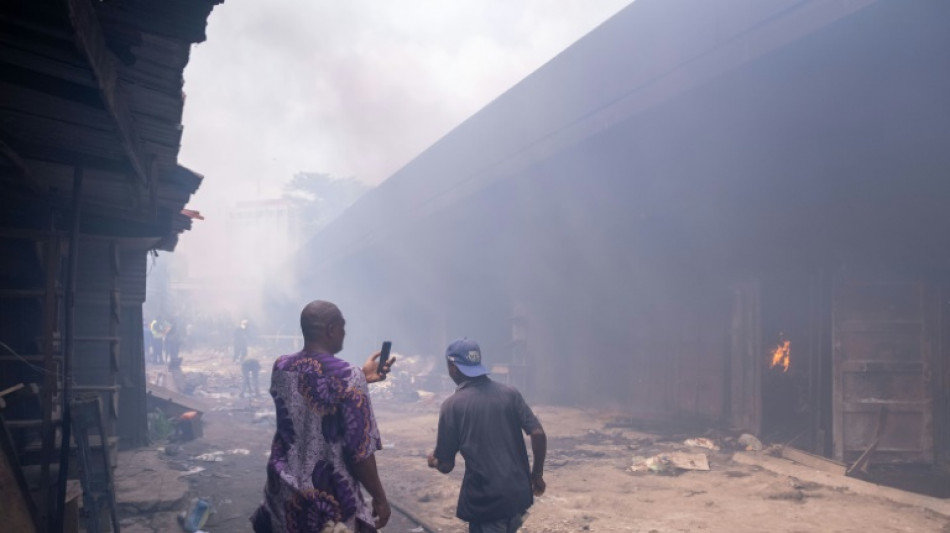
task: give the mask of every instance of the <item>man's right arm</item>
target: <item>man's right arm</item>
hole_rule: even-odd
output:
[[[437,441],[435,449],[428,457],[428,467],[436,469],[443,474],[447,474],[454,469],[454,459],[459,450],[458,436],[452,416],[450,408],[443,404],[438,422]]]

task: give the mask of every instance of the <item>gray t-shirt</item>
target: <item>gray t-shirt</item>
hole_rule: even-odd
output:
[[[460,452],[465,460],[465,472],[459,496],[457,515],[460,519],[470,522],[482,522],[504,519],[521,513],[533,504],[529,462],[522,430],[526,434],[542,426],[517,389],[491,381],[487,376],[464,381],[452,396],[445,400],[441,408],[435,457],[442,463],[454,465],[456,453]]]

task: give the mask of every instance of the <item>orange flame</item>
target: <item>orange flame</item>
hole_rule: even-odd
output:
[[[783,372],[787,372],[790,365],[790,340],[786,340],[780,343],[772,352],[772,357],[771,368],[781,365],[783,368]]]

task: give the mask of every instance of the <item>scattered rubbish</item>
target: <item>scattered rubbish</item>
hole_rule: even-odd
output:
[[[194,498],[191,503],[188,511],[179,514],[178,519],[181,526],[186,532],[193,533],[198,533],[204,526],[210,514],[210,504],[207,500],[200,498]]]
[[[696,453],[674,452],[666,455],[675,468],[686,470],[694,470],[707,471],[710,469],[707,456],[703,453]]]
[[[165,455],[172,456],[176,456],[180,454],[181,450],[180,446],[174,444],[170,444],[164,448]]]
[[[631,465],[628,470],[632,472],[644,472],[650,470],[649,466],[647,462],[649,458],[642,456],[633,456]]]
[[[424,532],[424,528],[420,526],[409,530],[410,533],[420,533]]]
[[[635,450],[646,447],[651,446],[655,443],[654,439],[645,437],[639,438],[634,438],[627,444],[627,448],[631,450]]]
[[[181,473],[180,476],[187,476],[199,473],[205,470],[205,467],[195,466]]]
[[[788,481],[791,488],[796,490],[805,491],[811,491],[818,490],[822,488],[821,484],[814,482],[804,482],[794,477],[789,477]]]
[[[783,446],[780,444],[770,444],[761,450],[762,453],[769,456],[781,458],[783,455]]]
[[[195,459],[206,462],[219,462],[223,461],[224,451],[215,451],[196,456]]]
[[[235,397],[229,392],[209,392],[202,390],[197,390],[196,394],[206,398],[217,399],[231,399]]]
[[[738,439],[738,443],[743,446],[744,446],[746,451],[761,451],[763,448],[763,444],[758,438],[750,434],[746,433],[741,435]]]
[[[207,462],[219,462],[223,461],[223,455],[250,455],[251,451],[248,449],[240,448],[236,448],[225,451],[214,451],[205,453],[194,457],[194,459]]]
[[[716,444],[712,440],[708,438],[701,437],[699,438],[692,438],[684,440],[684,445],[704,448],[715,451],[719,451],[720,447]]]
[[[629,470],[632,472],[644,472],[646,471],[663,474],[672,474],[679,470],[692,470],[709,471],[708,459],[706,455],[701,453],[670,452],[672,453],[663,453],[647,458],[637,456],[633,458],[632,464]]]

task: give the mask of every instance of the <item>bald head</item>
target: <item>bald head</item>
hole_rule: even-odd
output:
[[[342,313],[336,305],[327,301],[317,300],[311,302],[305,306],[301,313],[300,320],[301,328],[305,341],[315,341],[325,339],[328,325],[339,323],[343,321]]]

